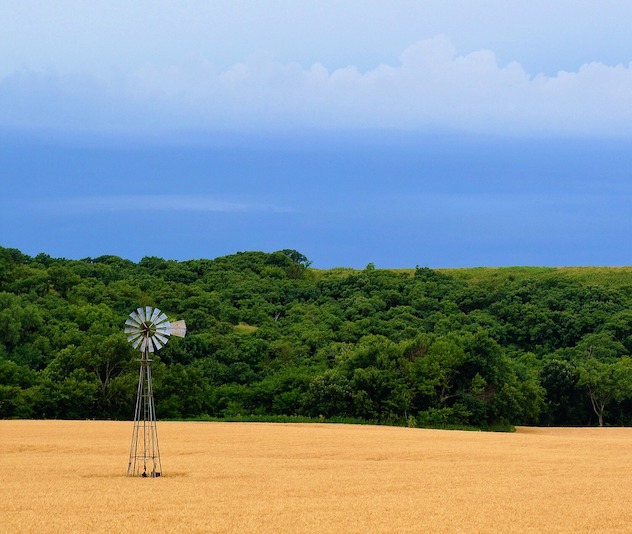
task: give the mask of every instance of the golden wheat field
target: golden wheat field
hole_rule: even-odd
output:
[[[514,433],[489,433],[346,425],[307,424],[158,422],[164,476],[158,479],[125,477],[132,423],[84,421],[0,421],[0,532],[16,532],[358,532],[632,532],[632,509],[629,498],[632,487],[632,429],[546,429],[520,428]]]

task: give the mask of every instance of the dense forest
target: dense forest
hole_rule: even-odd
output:
[[[342,269],[316,270],[299,251],[241,252],[225,257],[177,262],[148,256],[136,263],[113,256],[68,260],[40,254],[32,258],[15,249],[0,247],[0,418],[131,418],[136,392],[139,354],[128,343],[122,329],[129,313],[141,305],[156,305],[174,319],[184,319],[189,329],[186,338],[173,340],[154,358],[154,386],[158,418],[294,420],[357,421],[415,426],[501,428],[519,424],[554,425],[632,425],[632,268],[493,268],[434,270],[423,267],[407,270],[376,269],[371,263],[363,270]]]

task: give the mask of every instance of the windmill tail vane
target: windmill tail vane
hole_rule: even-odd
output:
[[[140,369],[131,446],[128,466],[127,475],[156,478],[162,476],[162,471],[156,424],[156,415],[153,391],[150,354],[159,350],[165,346],[171,336],[184,337],[186,333],[186,325],[184,320],[169,322],[166,314],[151,306],[140,307],[131,313],[126,321],[124,331],[133,347],[141,352]]]

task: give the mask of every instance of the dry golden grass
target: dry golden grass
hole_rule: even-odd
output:
[[[125,475],[132,424],[119,422],[0,421],[0,532],[10,532],[396,532],[623,532],[632,530],[632,509],[628,499],[632,481],[632,429],[520,429],[512,434],[443,431],[385,427],[308,424],[204,423],[158,422],[164,477],[157,479],[129,479]]]

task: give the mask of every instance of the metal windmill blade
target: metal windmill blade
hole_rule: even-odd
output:
[[[132,344],[134,348],[143,352],[147,351],[151,353],[162,348],[167,343],[169,336],[173,335],[179,337],[184,337],[186,333],[186,326],[185,321],[181,320],[170,323],[166,315],[160,309],[149,306],[139,308],[130,314],[129,318],[125,321],[125,331],[128,341]]]

